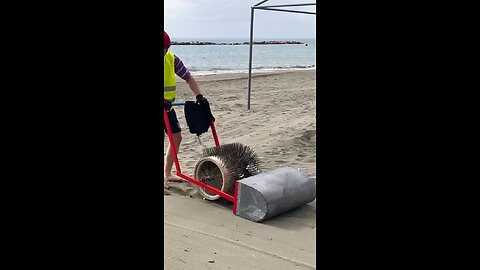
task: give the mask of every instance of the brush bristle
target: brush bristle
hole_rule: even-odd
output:
[[[260,165],[261,163],[256,153],[249,147],[240,143],[232,143],[230,144],[225,144],[218,147],[213,147],[204,149],[203,154],[205,156],[216,156],[222,160],[232,179],[228,179],[228,183],[234,184],[235,181],[255,175],[261,173]]]

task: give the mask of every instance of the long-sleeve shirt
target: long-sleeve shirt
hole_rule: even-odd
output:
[[[191,75],[189,71],[185,66],[183,63],[180,58],[178,58],[175,54],[174,62],[175,74],[180,77],[184,80],[187,80]]]

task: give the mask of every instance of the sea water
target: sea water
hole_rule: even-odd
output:
[[[250,45],[172,45],[170,50],[182,60],[187,68],[195,75],[200,75],[226,73],[241,73],[248,72]],[[293,70],[316,69],[316,53],[317,45],[315,39],[280,39],[287,41],[299,41],[305,44],[273,44],[269,45],[257,44],[253,44],[252,59],[252,72],[257,72],[279,70]],[[209,41],[217,43],[224,43],[247,42],[248,39],[213,39],[206,40],[190,39],[172,40],[175,41]],[[267,40],[276,40],[274,39],[264,39]],[[265,41],[263,40],[254,40],[257,41]]]

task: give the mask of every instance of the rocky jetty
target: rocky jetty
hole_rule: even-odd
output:
[[[202,41],[182,41],[180,42],[172,41],[171,45],[248,45],[251,43],[249,42],[234,42],[230,43],[222,42],[218,43],[214,42]],[[304,44],[303,42],[295,41],[254,41],[253,44],[259,45],[263,45],[282,44],[280,45],[289,44]]]

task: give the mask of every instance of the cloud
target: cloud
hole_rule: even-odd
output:
[[[186,38],[191,37],[205,38],[216,37],[240,37],[244,38],[249,36],[251,6],[261,1],[259,0],[165,0],[165,27],[173,36]],[[287,38],[290,36],[295,37],[313,37],[315,30],[315,15],[300,14],[271,11],[257,10],[255,13],[255,34],[259,36]],[[308,0],[271,0],[263,5],[272,5],[313,2]],[[315,6],[309,7],[293,7],[293,9],[302,10],[315,11]]]

